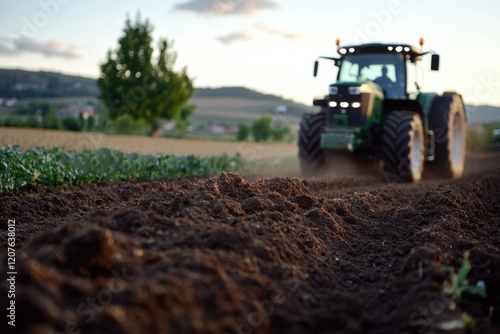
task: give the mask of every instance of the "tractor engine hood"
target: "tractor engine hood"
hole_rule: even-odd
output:
[[[329,125],[345,127],[364,126],[371,115],[373,110],[375,101],[379,100],[383,100],[384,96],[382,88],[373,82],[366,81],[362,82],[346,82],[336,83],[329,86],[329,94],[322,99],[318,99],[314,100],[313,105],[328,108],[331,117],[327,117],[327,126]]]
[[[382,88],[378,85],[372,82],[346,82],[336,83],[329,86],[329,94],[322,99],[314,100],[314,105],[323,107],[326,117],[326,124],[324,132],[321,137],[320,147],[324,149],[343,149],[354,150],[362,143],[357,140],[362,137],[360,132],[364,131],[371,126],[375,119],[380,119],[382,108],[382,103],[384,96]]]

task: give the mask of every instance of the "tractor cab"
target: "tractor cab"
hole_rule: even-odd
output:
[[[382,90],[385,99],[408,99],[411,91],[420,89],[418,82],[413,78],[416,71],[415,67],[418,61],[429,52],[422,53],[421,48],[409,45],[401,44],[385,44],[374,43],[352,46],[348,46],[338,47],[339,58],[327,57],[318,57],[324,59],[333,60],[335,65],[339,68],[336,84],[331,85],[331,87],[348,84],[360,86],[365,83],[370,82],[377,84]],[[435,54],[432,57],[431,70],[438,70],[439,66],[439,55]],[[316,77],[319,63],[316,60],[314,70],[314,75]]]
[[[345,56],[340,62],[340,67],[337,79],[337,83],[356,83],[360,85],[367,82],[372,82],[380,86],[384,94],[385,98],[396,99],[402,99],[406,98],[406,84],[405,61],[401,54],[356,54]]]

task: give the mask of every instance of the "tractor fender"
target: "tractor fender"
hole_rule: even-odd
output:
[[[437,126],[436,124],[432,124],[437,122],[436,118],[440,118],[435,115],[442,112],[443,105],[448,106],[452,103],[458,103],[461,107],[463,111],[463,117],[467,123],[467,115],[465,107],[462,96],[458,93],[453,91],[448,91],[440,95],[436,95],[433,99],[430,105],[427,116],[430,128],[433,129],[433,127]]]
[[[424,130],[424,136],[427,136],[428,132],[428,125],[427,118],[422,107],[421,103],[415,100],[403,100],[391,99],[387,99],[383,101],[383,117],[385,118],[390,112],[397,111],[409,111],[417,113],[420,116]]]
[[[466,115],[463,101],[460,94],[453,92],[447,92],[442,95],[435,97],[428,112],[428,118],[429,126],[434,134],[435,158],[432,163],[427,167],[431,175],[447,178],[458,178],[463,176],[466,146]]]
[[[444,97],[446,96],[450,97],[457,96],[457,97],[462,105],[462,107],[464,111],[466,110],[462,95],[457,92],[453,91],[445,91],[442,96]],[[466,122],[467,120],[467,114],[465,111],[464,115]],[[436,99],[438,97],[437,95]]]

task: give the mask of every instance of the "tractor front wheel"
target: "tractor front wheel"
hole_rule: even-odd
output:
[[[382,141],[382,157],[384,165],[384,175],[389,182],[415,182],[420,180],[422,176],[424,162],[425,158],[424,153],[424,134],[422,121],[419,115],[413,112],[407,111],[393,111],[386,116],[384,122]]]
[[[319,113],[313,114],[308,114],[304,115],[300,124],[298,144],[299,150],[299,157],[301,170],[304,177],[308,177],[316,175],[324,169],[325,165],[325,158],[324,153],[320,146],[321,135],[325,126],[326,120],[326,116],[325,112],[321,111]]]

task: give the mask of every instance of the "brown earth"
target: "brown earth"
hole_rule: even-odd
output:
[[[295,178],[260,179],[252,182],[230,173],[207,179],[137,183],[119,183],[55,189],[38,188],[25,192],[0,194],[1,215],[0,308],[7,313],[6,255],[6,231],[8,219],[16,219],[16,331],[22,333],[381,333],[499,333],[500,326],[500,153],[480,154],[469,154],[465,177],[460,180],[430,180],[416,184],[390,185],[375,177],[344,177],[303,180]],[[470,250],[472,269],[468,277],[470,286],[483,280],[487,291],[486,298],[465,292],[459,301],[442,293],[443,283],[451,277],[442,266],[461,267],[465,250]],[[461,328],[461,317],[465,312],[477,322],[473,329]],[[12,332],[3,314],[2,333]]]

